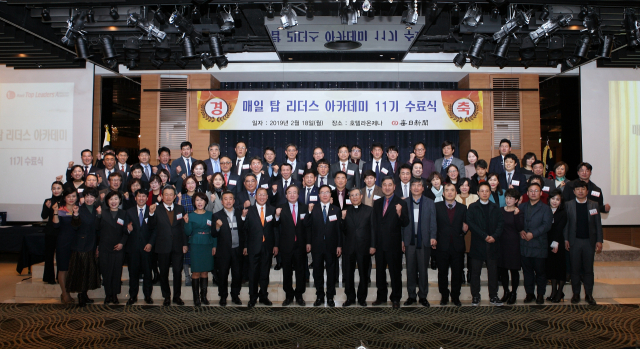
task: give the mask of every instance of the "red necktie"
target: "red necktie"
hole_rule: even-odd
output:
[[[124,169],[124,165],[121,165],[121,171],[124,172],[125,170]]]
[[[292,216],[294,223],[294,225],[297,225],[296,215],[295,208],[295,203],[292,207]],[[298,236],[294,235],[294,242],[297,241],[297,237]]]
[[[385,202],[383,210],[383,216],[384,216],[388,207],[390,199],[385,199]]]
[[[224,176],[226,186],[227,184],[228,186],[228,174],[225,173]]]
[[[345,164],[342,164],[342,171],[345,172],[346,172]]]

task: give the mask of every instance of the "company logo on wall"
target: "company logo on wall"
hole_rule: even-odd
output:
[[[223,121],[227,119],[229,112],[229,107],[226,101],[218,97],[208,99],[206,103],[202,105],[203,110],[204,114],[210,118],[210,121]]]
[[[6,96],[7,99],[14,99],[16,96],[15,92],[10,90],[11,91],[7,91]]]
[[[448,113],[451,119],[456,122],[469,122],[474,120],[478,114],[479,108],[475,102],[468,98],[465,97],[457,99],[452,105],[448,106]]]

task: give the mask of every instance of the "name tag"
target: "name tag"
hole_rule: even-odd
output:
[[[360,168],[359,173],[362,174],[362,170]]]
[[[211,220],[207,220],[206,222],[208,226],[211,226],[212,224]]]
[[[262,188],[268,189],[268,184],[265,184],[261,185],[261,189]]]
[[[122,219],[118,218],[117,220],[117,224],[122,225],[124,224],[124,221]]]
[[[300,219],[304,219],[306,215],[307,214],[300,214]]]
[[[542,191],[547,191],[547,193],[550,189],[548,186],[544,186],[542,189]]]
[[[237,181],[235,180],[230,180],[228,181],[229,185],[236,185],[237,183]]]
[[[144,219],[145,223],[148,223],[148,218],[146,218]]]
[[[350,200],[351,199],[348,199],[344,202],[346,202],[346,204],[351,205],[352,204]]]
[[[385,168],[383,168],[379,171],[386,175],[387,173],[388,175],[388,170]]]
[[[237,227],[237,223],[235,222],[231,223],[229,223],[229,225],[231,229],[235,229]]]
[[[347,173],[347,175],[354,175],[354,171],[352,170],[348,170]]]
[[[416,223],[418,223],[419,219],[419,209],[415,208],[413,214],[415,224]]]
[[[373,200],[376,200],[382,198],[380,196],[376,195],[374,195],[373,198]]]
[[[596,215],[598,214],[598,210],[596,209],[592,209],[590,210],[589,211],[590,215]]]
[[[249,164],[243,164],[242,168],[243,170],[248,169],[250,168]]]
[[[301,175],[305,172],[304,171],[303,169],[299,169],[298,172],[299,175]]]
[[[336,187],[332,185],[329,185],[332,190],[335,190]]]
[[[182,213],[181,213],[177,215],[176,218],[177,219],[179,220],[182,219],[183,216]]]
[[[268,222],[269,222],[273,219],[272,215],[268,215],[270,216],[265,217],[265,221]]]
[[[329,220],[332,221],[336,221],[337,219],[336,215],[331,215],[330,217],[329,215]]]
[[[82,193],[84,190],[84,188],[78,188],[77,191],[78,193]]]
[[[597,191],[593,191],[592,190],[591,195],[595,197],[600,197],[601,193]]]
[[[309,199],[309,201],[314,202],[315,202],[319,199],[318,198],[317,196],[310,196]]]
[[[519,181],[517,180],[512,180],[512,183],[510,183],[514,186],[519,186]]]

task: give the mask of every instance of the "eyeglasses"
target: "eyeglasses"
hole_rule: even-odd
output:
[[[236,147],[236,149],[244,150],[248,149],[245,147]]]
[[[530,190],[527,192],[532,193],[540,193],[540,190]]]
[[[230,160],[229,162],[220,162],[220,164],[225,164],[226,165],[231,164]]]
[[[327,168],[330,166],[326,165],[318,165],[318,168]]]
[[[354,149],[354,150],[351,151],[355,153],[359,153],[362,151],[358,149]]]

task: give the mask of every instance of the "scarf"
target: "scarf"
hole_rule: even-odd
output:
[[[434,202],[438,202],[443,201],[442,194],[443,196],[443,190],[444,186],[441,185],[440,189],[438,190],[434,189],[436,188],[432,186],[431,189],[432,192],[435,196]]]

